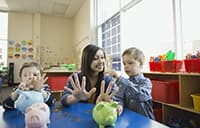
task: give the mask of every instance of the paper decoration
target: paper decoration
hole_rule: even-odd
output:
[[[19,59],[26,60],[32,60],[34,59],[33,50],[34,52],[33,44],[32,40],[27,40],[17,41],[9,40],[8,43],[8,58],[11,59],[16,59],[21,60]]]

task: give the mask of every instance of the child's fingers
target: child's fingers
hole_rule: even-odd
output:
[[[45,84],[48,79],[48,77],[45,77],[45,80],[44,78],[42,82],[44,85],[44,82]]]
[[[42,79],[44,79],[46,77],[46,73],[42,75]]]
[[[25,86],[26,86],[25,83],[23,83],[23,82],[19,84],[18,87],[19,89],[24,90]]]

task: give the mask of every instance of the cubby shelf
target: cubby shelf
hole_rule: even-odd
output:
[[[195,120],[197,125],[200,126],[200,121],[199,123],[200,117],[200,112],[195,110],[194,109],[193,104],[193,100],[191,96],[191,94],[198,93],[200,93],[200,73],[176,73],[164,72],[166,73],[160,72],[144,72],[144,75],[152,80],[154,79],[161,80],[165,79],[170,80],[178,80],[179,82],[179,103],[177,104],[170,104],[155,100],[153,100],[154,102],[162,105],[163,112],[162,114],[163,118],[163,123],[168,123],[169,118],[173,117],[175,118],[179,118],[188,117],[188,120]]]

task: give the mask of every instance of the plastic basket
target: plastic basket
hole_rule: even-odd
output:
[[[163,72],[183,72],[184,70],[184,66],[183,61],[179,60],[174,60],[172,61],[163,61],[163,66],[162,64],[163,68]]]
[[[167,103],[175,104],[179,104],[179,84],[178,80],[152,80],[152,94],[153,100],[154,100]]]
[[[187,59],[189,60],[184,60],[186,72],[195,72],[200,73],[200,59]]]
[[[193,110],[200,111],[200,93],[196,93],[198,94],[193,94],[191,95],[193,99],[194,108],[195,109]]]
[[[154,71],[163,72],[163,68],[162,64],[164,63],[161,62],[154,62]]]
[[[149,62],[149,67],[150,71],[155,71],[154,68],[154,62]]]

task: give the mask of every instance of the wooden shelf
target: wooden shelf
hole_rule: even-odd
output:
[[[172,107],[183,110],[197,114],[199,114],[200,116],[200,111],[198,111],[194,110],[193,106],[183,107],[178,104],[170,104],[158,101],[153,100],[154,102],[165,105],[171,107]]]
[[[200,125],[200,122],[198,121],[200,118],[200,112],[193,109],[193,100],[191,96],[191,94],[198,93],[200,92],[200,73],[184,73],[180,72],[176,73],[164,72],[166,73],[160,72],[144,72],[144,76],[151,79],[152,80],[178,80],[179,82],[179,103],[177,104],[170,104],[159,101],[153,100],[156,103],[158,103],[162,105],[163,111],[163,123],[168,123],[168,121],[173,115],[175,119],[180,118],[188,117],[192,120],[195,120],[196,124]]]

